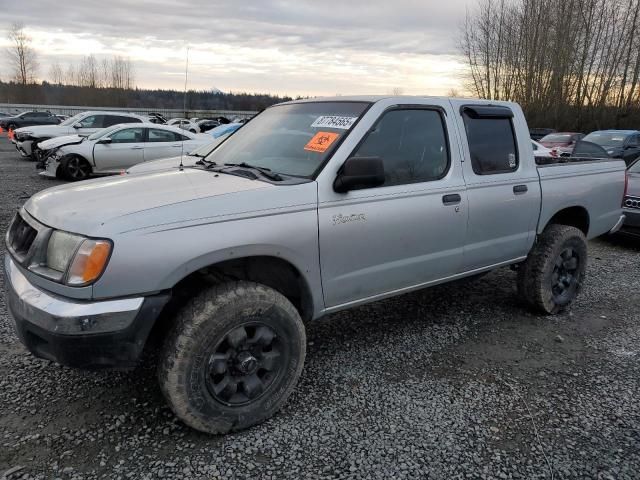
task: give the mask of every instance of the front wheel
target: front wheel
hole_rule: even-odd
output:
[[[271,417],[285,402],[293,390],[302,371],[306,350],[306,338],[303,323],[296,309],[283,295],[263,285],[249,282],[235,282],[215,286],[205,290],[192,299],[179,314],[175,324],[165,343],[158,369],[159,382],[164,395],[175,414],[190,427],[207,433],[220,434],[243,429],[257,424]]]
[[[74,181],[78,181],[87,179],[90,175],[92,170],[90,165],[85,159],[78,156],[72,156],[65,161],[62,167],[64,177],[68,180]]]
[[[550,225],[543,232],[524,263],[520,265],[518,272],[518,291],[520,296],[530,307],[539,312],[547,314],[556,314],[567,308],[581,290],[584,280],[587,261],[587,246],[584,234],[577,228],[564,225]]]

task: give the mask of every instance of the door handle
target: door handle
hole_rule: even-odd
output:
[[[528,189],[527,185],[517,185],[513,187],[513,190],[514,194],[520,194],[525,193],[529,190]]]
[[[461,196],[458,194],[447,194],[449,195],[445,195],[442,197],[442,201],[444,205],[456,205],[460,203],[461,201]]]
[[[130,149],[134,150],[143,149],[144,147],[139,146],[135,146],[130,148]]]
[[[170,146],[172,147],[181,147],[181,144],[174,144],[172,145]]]

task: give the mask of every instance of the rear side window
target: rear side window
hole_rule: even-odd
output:
[[[126,123],[141,123],[140,119],[134,117],[130,117],[115,115],[105,115],[104,120],[103,127],[108,127],[119,124]]]
[[[518,169],[519,160],[514,129],[510,118],[473,118],[466,111],[463,116],[470,153],[473,171],[478,175],[487,175],[513,172]]]
[[[449,164],[448,142],[443,119],[439,111],[428,109],[395,109],[385,113],[359,147],[353,156],[362,157],[376,156],[382,158],[385,172],[385,186],[408,184],[438,180],[446,174]]]
[[[174,132],[169,131],[160,129],[148,129],[148,142],[169,142],[182,141],[184,137],[181,135]]]

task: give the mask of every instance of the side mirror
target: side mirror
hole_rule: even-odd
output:
[[[347,159],[340,169],[336,178],[333,184],[334,191],[338,193],[345,193],[351,190],[370,187],[376,187],[382,185],[385,180],[383,160],[379,157],[352,157]]]
[[[75,129],[79,129],[82,128],[82,124],[81,123],[77,123],[73,125],[74,130]]]
[[[105,137],[101,139],[96,143],[101,144],[110,144],[112,141],[113,140],[109,137]]]

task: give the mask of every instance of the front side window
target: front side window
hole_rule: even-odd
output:
[[[418,183],[440,179],[446,174],[449,164],[448,142],[442,115],[437,110],[417,109],[398,109],[386,112],[364,139],[352,156],[361,157],[380,157],[383,161],[385,173],[385,181],[383,186]]]
[[[463,116],[473,171],[478,175],[488,175],[515,172],[518,167],[518,152],[511,118],[494,118],[486,117],[474,118],[465,112]]]
[[[369,102],[310,102],[287,104],[270,107],[242,127],[209,155],[206,160],[214,161],[218,164],[232,164],[247,163],[253,166],[268,168],[277,173],[307,178],[312,178],[324,164],[334,150],[349,133],[352,127],[365,111]]]
[[[143,142],[144,135],[143,134],[143,128],[127,128],[116,132],[111,135],[111,143],[138,143]]]

